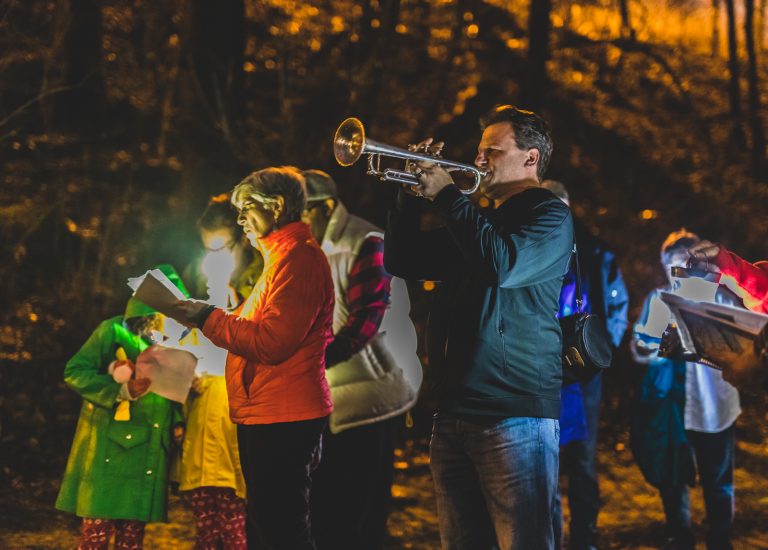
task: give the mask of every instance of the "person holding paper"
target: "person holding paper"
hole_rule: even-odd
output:
[[[202,337],[198,350],[201,355],[193,388],[185,407],[186,430],[183,445],[180,471],[179,488],[191,507],[196,519],[196,548],[224,548],[236,550],[246,548],[246,489],[239,456],[236,427],[230,419],[226,382],[223,375],[226,353]],[[236,308],[251,292],[263,269],[263,260],[260,253],[251,246],[239,228],[229,194],[212,197],[197,223],[200,238],[207,252],[204,257],[190,265],[184,273],[195,297],[230,310]]]
[[[720,283],[728,288],[740,298],[747,309],[762,314],[768,314],[768,261],[759,261],[753,264],[749,262],[722,246],[705,240],[688,249],[690,266],[709,271],[722,273]],[[727,369],[723,372],[728,381],[744,391],[753,391],[768,387],[768,380],[765,376],[765,369],[749,369],[745,370]],[[766,325],[756,338],[754,346],[756,356],[761,357],[763,366],[768,360],[768,325]]]
[[[264,266],[264,261],[257,249],[250,245],[237,224],[237,215],[230,202],[230,193],[224,193],[212,197],[196,223],[197,230],[205,252],[187,267],[182,274],[193,298],[202,299],[221,307],[235,308],[249,295],[260,276]]]
[[[216,345],[228,350],[225,373],[231,420],[236,424],[241,463],[247,490],[247,536],[249,548],[256,548],[263,539],[273,549],[314,550],[309,508],[312,472],[320,460],[321,436],[333,407],[325,373],[325,349],[332,336],[334,289],[329,266],[324,254],[301,217],[306,201],[304,176],[294,167],[266,168],[251,174],[234,188],[231,201],[238,211],[238,220],[251,244],[261,252],[265,262],[264,272],[246,301],[234,313],[197,301],[182,301],[177,306],[177,320],[199,328]]]
[[[731,549],[730,542],[735,503],[733,474],[735,446],[734,424],[741,411],[738,391],[724,380],[720,371],[702,364],[659,355],[659,346],[665,331],[672,320],[671,312],[660,298],[660,290],[669,290],[672,286],[671,267],[685,265],[688,259],[688,249],[701,241],[697,235],[681,230],[670,234],[662,245],[661,261],[671,286],[652,291],[646,299],[642,312],[635,326],[631,346],[636,362],[646,365],[633,416],[631,445],[634,456],[646,480],[659,489],[664,509],[670,548],[693,549],[695,545],[692,528],[688,486],[695,483],[697,474],[703,489],[707,518],[707,547],[711,549]]]
[[[83,517],[79,547],[86,549],[106,549],[113,534],[116,548],[141,548],[146,522],[166,521],[169,450],[173,439],[179,437],[182,424],[180,405],[153,393],[146,393],[151,383],[149,379],[131,377],[137,357],[162,334],[163,316],[135,298],[130,298],[124,315],[105,320],[99,325],[79,351],[66,364],[64,374],[65,383],[84,399],[72,446],[55,508]],[[188,297],[187,291],[173,268],[167,264],[158,268]]]
[[[688,254],[697,267],[712,271],[719,271],[724,275],[720,282],[726,285],[743,300],[745,307],[759,313],[768,313],[768,261],[762,261],[752,264],[720,245],[705,240],[690,248]]]

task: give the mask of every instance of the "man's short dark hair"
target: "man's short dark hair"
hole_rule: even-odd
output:
[[[481,130],[485,130],[488,126],[498,123],[509,122],[513,128],[517,147],[524,150],[536,148],[539,152],[539,161],[537,167],[537,178],[542,181],[552,154],[553,144],[548,123],[539,116],[531,111],[523,110],[511,105],[497,105],[480,119]]]

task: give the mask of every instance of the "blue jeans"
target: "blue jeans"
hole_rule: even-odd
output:
[[[686,435],[693,449],[700,483],[703,491],[707,522],[707,550],[727,550],[731,548],[731,534],[734,516],[734,483],[733,478],[735,443],[735,430],[732,424],[729,428],[717,433],[705,433],[686,430]],[[660,490],[667,522],[667,528],[669,535],[684,542],[681,547],[687,546],[693,548],[693,540],[688,489],[686,485],[664,487]]]
[[[468,420],[437,414],[434,418],[430,451],[431,467],[435,485],[442,546],[444,550],[526,549],[524,550],[554,549],[553,518],[552,513],[558,478],[559,444],[559,423],[557,419],[514,417],[498,421]]]

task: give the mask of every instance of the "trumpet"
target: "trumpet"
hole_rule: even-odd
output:
[[[426,153],[418,153],[385,144],[366,138],[364,126],[358,118],[347,118],[337,128],[334,138],[334,155],[338,163],[343,167],[351,166],[364,154],[368,155],[368,174],[378,177],[382,181],[393,181],[411,185],[418,185],[419,177],[408,169],[412,161],[424,161],[436,164],[450,172],[460,172],[475,179],[472,187],[468,189],[461,189],[461,193],[469,195],[476,191],[482,179],[488,173],[473,166],[444,159],[439,156]],[[406,167],[403,171],[391,168],[381,169],[381,156],[406,159]]]

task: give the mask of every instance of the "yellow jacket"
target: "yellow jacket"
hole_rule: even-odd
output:
[[[199,394],[189,398],[186,405],[187,420],[185,437],[183,443],[179,490],[185,491],[208,486],[234,488],[238,497],[245,498],[246,492],[239,457],[236,428],[230,419],[225,377],[219,376],[203,375],[195,386]]]

